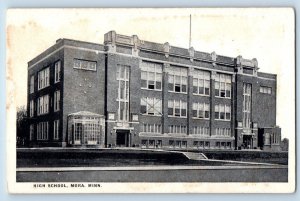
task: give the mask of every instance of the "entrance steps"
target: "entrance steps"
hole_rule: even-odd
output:
[[[196,152],[182,152],[188,159],[193,160],[206,160],[208,159],[205,154]]]

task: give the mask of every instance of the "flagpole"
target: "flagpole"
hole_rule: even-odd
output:
[[[189,48],[191,48],[191,25],[192,27],[191,20],[191,13],[190,16],[190,25],[189,29],[190,27],[189,32]]]

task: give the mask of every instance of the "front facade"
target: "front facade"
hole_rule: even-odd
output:
[[[235,58],[227,57],[211,53],[198,52],[191,48],[187,49],[170,46],[169,43],[161,44],[141,40],[136,36],[123,36],[112,31],[105,34],[104,45],[66,39],[60,39],[51,47],[39,55],[28,63],[28,115],[30,119],[30,145],[35,146],[64,146],[86,147],[90,146],[105,147],[129,147],[169,149],[274,149],[266,143],[270,134],[280,140],[280,130],[276,126],[276,75],[258,72],[258,64],[256,59],[248,60],[239,56]]]

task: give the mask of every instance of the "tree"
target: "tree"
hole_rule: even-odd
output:
[[[281,146],[280,144],[282,151],[288,151],[289,145],[289,139],[288,138],[284,138],[281,142]]]
[[[16,138],[17,147],[24,146],[27,144],[28,136],[29,136],[28,123],[27,110],[25,106],[22,106],[17,108],[17,119],[16,124],[17,130],[17,140]]]

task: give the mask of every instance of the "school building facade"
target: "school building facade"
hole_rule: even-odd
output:
[[[30,120],[29,137],[31,146],[90,147],[132,147],[160,149],[253,149],[280,150],[281,130],[276,124],[276,91],[277,75],[259,72],[257,59],[245,59],[241,56],[231,57],[196,51],[192,47],[188,49],[172,46],[168,43],[161,44],[142,40],[135,35],[131,36],[120,35],[113,30],[104,35],[104,45],[67,39],[60,39],[52,46],[28,62],[28,115]]]

